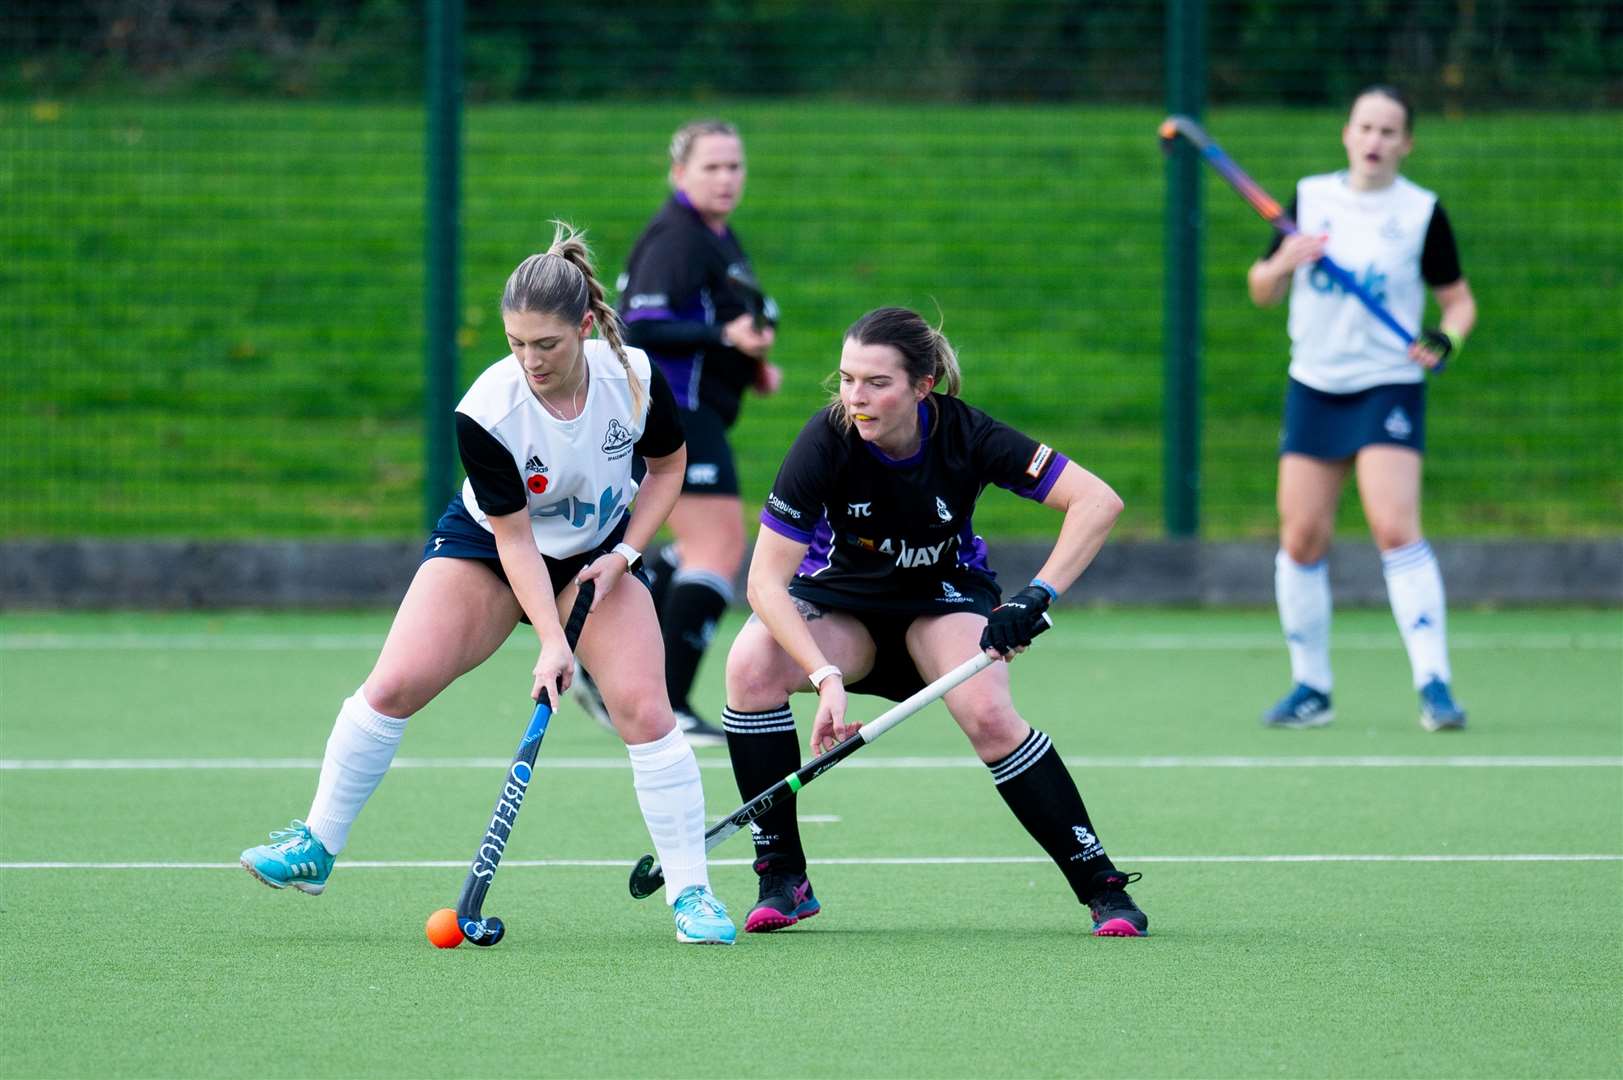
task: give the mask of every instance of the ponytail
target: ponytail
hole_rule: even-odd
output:
[[[528,257],[510,274],[500,305],[503,311],[540,313],[559,316],[578,325],[590,311],[598,329],[624,368],[631,387],[634,413],[640,413],[645,401],[645,389],[633,370],[625,350],[623,327],[617,313],[607,301],[605,290],[597,278],[590,251],[582,232],[561,221],[554,221],[555,231],[553,241],[546,252]]]

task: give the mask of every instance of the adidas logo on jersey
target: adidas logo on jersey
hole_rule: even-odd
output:
[[[531,455],[525,463],[525,467],[526,471],[534,473],[546,473],[548,470],[546,466],[537,455]]]

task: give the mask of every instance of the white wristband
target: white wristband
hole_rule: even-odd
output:
[[[628,572],[634,569],[642,557],[642,553],[624,541],[617,544],[611,549],[613,553],[619,554],[626,560]]]
[[[843,674],[836,665],[830,664],[813,671],[808,677],[810,683],[816,688],[820,689],[821,683],[831,676],[839,676],[843,678]]]

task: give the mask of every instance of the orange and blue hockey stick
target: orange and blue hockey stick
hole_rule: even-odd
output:
[[[1196,121],[1184,115],[1173,115],[1164,120],[1159,129],[1162,149],[1169,153],[1177,137],[1183,136],[1257,213],[1284,235],[1299,234],[1299,228],[1278,202],[1247,174],[1213,141]],[[1416,335],[1397,321],[1381,302],[1360,283],[1352,273],[1326,255],[1320,258],[1317,264],[1332,280],[1363,303],[1365,307],[1407,345],[1415,343]]]

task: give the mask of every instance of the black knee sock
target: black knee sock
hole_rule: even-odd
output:
[[[1114,869],[1094,830],[1076,785],[1045,732],[1034,729],[1012,754],[989,765],[998,791],[1023,826],[1059,866],[1080,901],[1085,902],[1094,894],[1093,878],[1098,872]]]
[[[728,708],[723,711],[723,722],[733,770],[741,798],[750,801],[800,767],[799,745],[792,713],[786,700],[782,705],[760,712],[741,712]],[[777,856],[783,869],[804,873],[806,861],[799,834],[795,800],[791,798],[778,803],[755,821],[751,829],[757,856]]]
[[[667,545],[644,560],[642,567],[643,574],[648,583],[656,611],[660,610],[668,598],[672,582],[679,564],[674,557],[675,550],[673,546]]]
[[[703,574],[699,580],[688,579],[686,575],[674,581],[665,602],[659,612],[664,645],[667,689],[673,709],[693,711],[688,699],[698,669],[715,628],[730,599],[730,588],[715,575]]]

